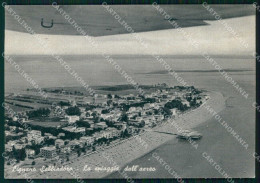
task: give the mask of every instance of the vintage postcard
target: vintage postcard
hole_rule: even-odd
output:
[[[255,178],[255,162],[260,157],[255,151],[255,111],[260,109],[256,101],[256,57],[255,36],[257,4],[237,5],[214,5],[206,3],[194,5],[162,5],[155,3],[147,5],[111,5],[105,2],[99,5],[61,5],[57,3],[46,5],[16,5],[2,4],[5,10],[5,51],[2,55],[4,59],[5,79],[4,107],[5,111],[4,132],[4,174],[6,179],[76,179],[82,182],[86,179],[106,178],[110,179],[119,178],[132,182],[138,178],[171,178],[181,182],[186,178],[223,178],[232,183],[234,178]]]

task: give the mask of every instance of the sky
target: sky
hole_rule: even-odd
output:
[[[193,45],[189,44],[188,38],[181,32],[176,29],[163,30],[137,33],[148,46],[148,48],[144,48],[137,39],[130,34],[110,35],[109,36],[93,37],[94,41],[98,43],[98,49],[96,49],[82,36],[60,35],[48,35],[40,34],[39,37],[45,40],[48,44],[48,49],[44,49],[39,43],[31,34],[7,30],[5,30],[5,54],[10,55],[49,55],[51,50],[60,55],[98,55],[105,51],[108,55],[148,55],[155,52],[160,55],[200,55],[202,51],[207,52],[212,55],[249,55],[251,56],[255,49],[255,16],[248,16],[244,17],[225,19],[227,25],[233,29],[236,35],[232,34],[223,24],[221,21],[205,21],[211,25],[183,28],[186,34],[191,36],[192,40],[198,43],[200,49],[196,49]],[[241,40],[249,45],[247,48],[241,43]]]

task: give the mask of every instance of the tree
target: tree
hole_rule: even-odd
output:
[[[49,116],[50,112],[51,112],[49,108],[40,108],[38,109],[33,111],[29,111],[28,110],[27,115],[29,118],[40,117],[44,117]]]
[[[15,129],[15,133],[19,133],[19,128],[17,126]]]
[[[85,146],[81,149],[83,153],[86,153],[86,146]]]
[[[24,148],[22,148],[19,152],[19,159],[23,161],[24,159],[25,161],[26,156],[26,152]]]
[[[96,151],[96,149],[94,145],[92,148],[92,151]]]
[[[95,108],[96,108],[96,106],[87,104],[85,109],[86,111],[91,110]]]
[[[145,121],[143,120],[139,123],[138,127],[141,128],[145,126]]]
[[[68,102],[60,101],[59,104],[61,106],[70,106],[70,103]]]
[[[79,107],[75,106],[74,107],[70,107],[67,109],[65,111],[67,115],[75,115],[80,116],[81,113]]]
[[[64,145],[66,145],[70,142],[68,140],[65,140]]]
[[[76,124],[79,128],[80,127],[90,128],[90,124],[86,121],[79,120],[81,121],[77,121]]]
[[[32,161],[32,165],[35,165],[36,164],[35,161]]]
[[[90,115],[90,113],[88,112],[86,112],[86,117],[89,117]]]
[[[103,114],[105,114],[109,113],[109,110],[108,109],[104,109],[100,112]]]
[[[194,99],[190,101],[190,106],[193,107],[197,106],[197,102],[195,98]]]
[[[94,117],[92,118],[96,118],[98,115],[96,111],[95,111],[90,115]]]
[[[78,158],[81,154],[81,151],[79,150],[77,150],[77,152]]]
[[[110,99],[112,99],[112,95],[111,94],[107,94],[107,98]]]
[[[187,105],[184,104],[180,101],[182,100],[176,99],[175,99],[171,101],[166,103],[164,107],[170,109],[176,108],[181,111],[184,111],[188,109]]]
[[[119,120],[122,121],[128,122],[128,118],[129,119],[127,114],[125,113],[127,112],[122,112],[121,117],[120,116]]]

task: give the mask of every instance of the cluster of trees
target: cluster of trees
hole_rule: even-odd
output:
[[[40,117],[44,117],[49,116],[50,112],[51,112],[49,108],[39,108],[39,109],[31,111],[29,111],[26,113],[29,118]]]
[[[110,99],[112,99],[112,95],[111,94],[107,94],[107,98]]]
[[[121,104],[121,108],[122,107],[124,111],[128,111],[130,109],[128,108],[135,107],[143,107],[144,105],[145,104],[149,102],[137,102],[139,103],[127,104]]]
[[[97,107],[95,105],[91,105],[87,104],[85,109],[86,111],[91,110]]]
[[[100,112],[103,114],[106,114],[110,112],[108,109],[104,109]]]
[[[26,148],[29,148],[35,151],[35,155],[38,155],[40,152],[40,148],[44,147],[42,146],[44,145],[37,144],[33,141],[32,140],[32,145],[31,145]],[[48,143],[48,141],[45,141],[45,143]],[[53,143],[54,145],[54,142]]]
[[[128,122],[129,118],[127,114],[125,113],[127,112],[122,112],[121,116],[119,117],[119,121],[121,121]]]
[[[90,128],[90,124],[86,121],[77,121],[76,124],[76,126],[81,127]]]
[[[70,106],[70,103],[68,102],[60,101],[59,104],[61,106]]]
[[[77,95],[84,95],[84,93],[79,91],[74,91],[74,94]]]
[[[187,105],[182,103],[181,100],[175,99],[174,100],[167,102],[164,107],[170,109],[176,108],[181,111],[184,111],[188,109],[188,106]]]
[[[149,103],[155,103],[156,101],[156,99],[154,98],[145,98],[145,101]]]
[[[65,111],[67,115],[78,115],[78,117],[81,113],[79,107],[75,106],[74,107],[70,107],[67,109]]]
[[[18,161],[19,162],[20,161],[24,161],[26,157],[26,155],[25,148],[19,149],[17,149],[13,146],[12,152],[10,153],[12,153],[11,156],[12,157]]]
[[[200,104],[199,102],[198,104],[196,98],[192,99],[190,102],[190,106],[193,107],[199,107],[202,103],[200,100]]]

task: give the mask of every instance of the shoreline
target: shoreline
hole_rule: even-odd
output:
[[[106,160],[108,159],[101,155],[104,151],[121,169],[129,163],[141,157],[158,148],[170,140],[175,139],[175,135],[165,133],[176,133],[177,129],[168,122],[160,126],[156,127],[140,135],[142,141],[148,144],[148,146],[144,148],[144,146],[140,144],[140,139],[132,137],[121,142],[114,146],[103,151],[97,152],[87,156],[87,155],[74,159],[66,165],[72,167],[74,171],[79,177],[84,178],[104,178],[116,172],[98,171],[93,171],[93,168],[97,167],[110,167],[115,166]],[[203,123],[213,116],[202,106],[180,116],[176,119],[175,123],[183,129],[191,129]],[[206,93],[211,97],[207,102],[208,106],[209,105],[217,112],[219,112],[225,108],[225,97],[219,92],[215,92],[211,91]],[[74,178],[69,172],[56,172],[34,173],[28,172],[27,176],[33,179],[48,178]],[[17,172],[11,172],[7,178],[10,177],[16,177],[14,178],[22,177],[22,175],[15,176],[19,173]],[[82,171],[85,165],[92,167],[92,171]]]

